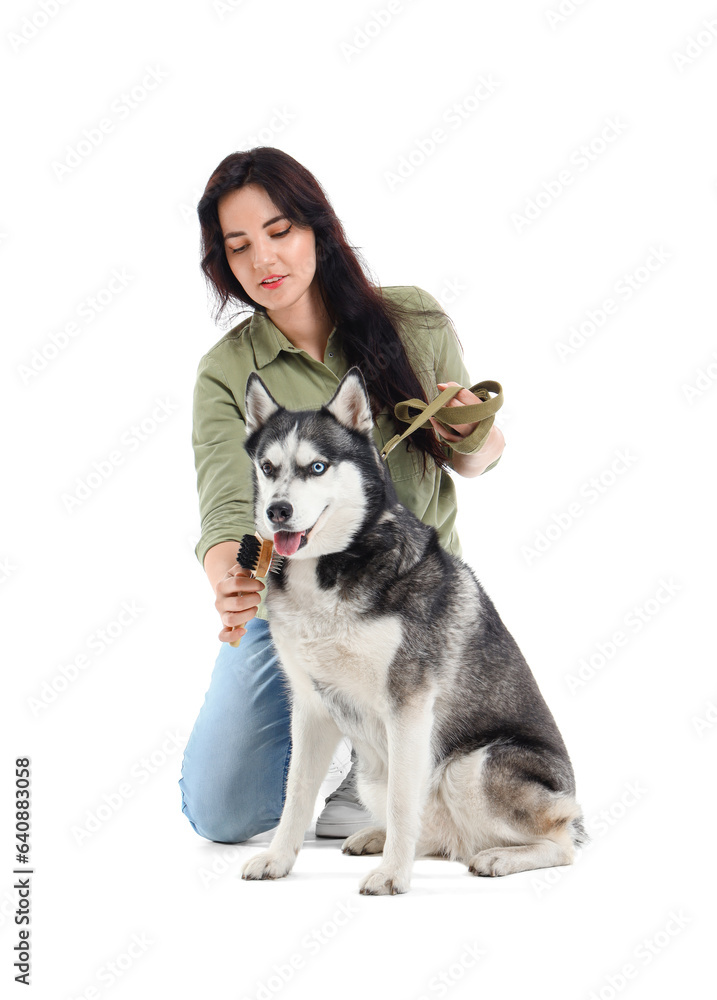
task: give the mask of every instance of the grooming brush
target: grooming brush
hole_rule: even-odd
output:
[[[246,534],[241,539],[237,556],[237,560],[243,569],[248,569],[253,578],[265,578],[268,572],[280,573],[285,558],[274,552],[273,541],[262,538],[257,532],[256,535]],[[238,647],[242,637],[229,643],[232,647]]]

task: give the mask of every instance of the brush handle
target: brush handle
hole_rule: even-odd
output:
[[[239,646],[241,641],[241,636],[240,638],[234,641],[232,641],[228,644],[235,648]]]
[[[242,637],[228,643],[233,647],[239,647]],[[250,576],[253,578],[257,577],[255,571],[250,571]],[[232,628],[238,628],[242,626],[235,626]]]

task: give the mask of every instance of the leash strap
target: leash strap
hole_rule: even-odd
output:
[[[385,461],[388,455],[398,443],[420,428],[424,427],[431,428],[430,416],[449,429],[453,425],[478,422],[479,426],[471,433],[471,439],[480,430],[477,442],[470,451],[478,451],[488,436],[497,412],[503,404],[503,390],[498,382],[487,380],[470,387],[470,391],[481,399],[481,403],[463,405],[459,407],[450,407],[446,404],[461,390],[462,386],[448,386],[433,400],[427,404],[422,400],[414,399],[399,402],[394,408],[394,416],[403,422],[409,423],[409,427],[401,434],[397,434],[387,442],[381,452],[381,458]],[[415,416],[412,411],[419,410]],[[491,399],[490,392],[495,394]]]

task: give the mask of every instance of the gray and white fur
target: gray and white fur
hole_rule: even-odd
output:
[[[341,850],[351,855],[382,854],[381,862],[360,880],[360,893],[379,895],[407,892],[416,856],[437,855],[465,863],[473,875],[494,876],[573,863],[576,848],[587,841],[570,759],[556,723],[519,648],[468,564],[443,550],[436,532],[398,502],[390,475],[373,441],[370,405],[361,371],[352,367],[329,402],[317,411],[290,411],[280,406],[254,372],[246,385],[246,449],[254,464],[254,506],[257,531],[269,539],[278,531],[304,532],[297,552],[286,557],[280,574],[268,574],[266,598],[273,640],[290,687],[292,752],[282,817],[269,848],[243,865],[243,879],[281,878],[291,871],[311,819],[314,803],[342,733],[350,738],[357,752],[357,791],[375,824],[345,839]]]

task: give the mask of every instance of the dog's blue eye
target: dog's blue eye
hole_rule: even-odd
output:
[[[266,461],[261,464],[260,468],[265,475],[269,475],[272,471],[273,467],[270,462]]]
[[[320,475],[324,473],[327,467],[326,463],[318,461],[313,463],[311,467],[312,472],[316,475]]]

